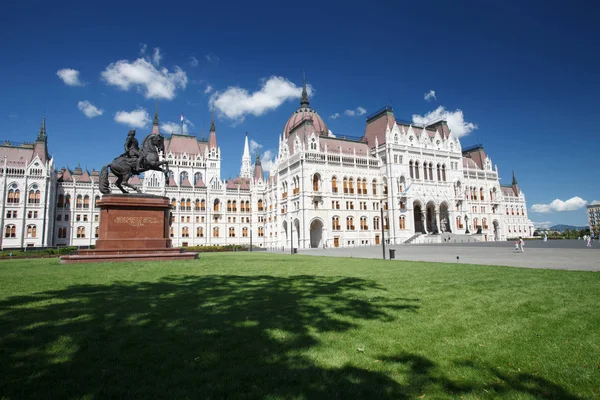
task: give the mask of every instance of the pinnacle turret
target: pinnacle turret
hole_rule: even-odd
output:
[[[240,173],[240,177],[244,178],[248,178],[252,177],[251,158],[249,149],[248,136],[247,131],[246,134],[244,147],[244,150],[242,158],[242,163]]]
[[[44,113],[40,129],[38,135],[37,140],[40,141],[46,141],[47,139],[45,121],[45,113]]]
[[[156,100],[156,104],[154,117],[152,130],[152,134],[159,134],[159,124],[158,105],[158,100]]]
[[[303,86],[301,98],[301,107],[306,108],[308,108],[310,103],[309,102],[306,85],[306,78],[304,73],[303,76]]]

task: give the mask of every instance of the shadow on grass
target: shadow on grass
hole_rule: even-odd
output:
[[[412,397],[432,385],[442,386],[447,393],[463,393],[480,388],[475,385],[468,387],[441,377],[432,361],[412,354],[383,360],[390,363],[399,363],[406,372],[406,383],[400,383],[385,373],[347,365],[340,368],[325,368],[316,364],[311,355],[318,355],[319,334],[342,333],[356,327],[360,320],[391,321],[397,313],[418,310],[418,300],[373,296],[370,302],[368,296],[385,291],[374,282],[360,279],[302,276],[284,278],[268,276],[177,276],[150,283],[124,282],[108,286],[80,285],[61,290],[11,298],[0,302],[1,333],[0,337],[0,396],[14,399],[37,398],[207,398],[211,399],[232,398],[383,398],[398,399]],[[548,382],[518,376],[504,381],[510,390],[542,396],[546,390],[553,389]]]

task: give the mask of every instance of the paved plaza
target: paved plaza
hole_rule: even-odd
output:
[[[591,248],[587,248],[583,241],[571,240],[559,241],[527,241],[525,247],[525,253],[515,253],[513,242],[488,242],[484,243],[400,245],[386,246],[386,259],[389,259],[389,249],[395,249],[396,260],[400,260],[475,264],[556,269],[588,271],[600,271],[600,243],[594,241]],[[307,255],[362,258],[382,258],[382,246],[377,246],[322,249],[300,249],[298,253]]]

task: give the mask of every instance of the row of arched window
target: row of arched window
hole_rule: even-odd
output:
[[[359,178],[355,179],[351,177],[344,177],[341,182],[342,188],[344,194],[352,194],[356,193],[362,195],[367,195],[369,191],[369,184],[366,178]],[[331,179],[331,185],[332,193],[337,193],[341,190],[338,186],[338,178],[334,175]],[[320,185],[321,177],[318,173],[313,175],[313,190],[318,192]],[[376,179],[373,179],[370,184],[371,194],[373,195],[377,195],[378,189],[378,183]],[[384,181],[384,187],[383,192],[387,194],[387,185]]]
[[[77,195],[76,200],[76,209],[90,209],[90,195],[81,196],[83,195]],[[57,208],[71,208],[71,194],[64,195],[59,193],[57,201]],[[94,199],[94,208],[97,208],[97,203],[100,199],[100,195],[96,195]]]
[[[80,226],[76,228],[76,238],[86,238],[86,228],[82,226]],[[65,227],[59,227],[57,232],[57,236],[59,239],[63,239],[67,238],[67,228]],[[95,227],[94,232],[95,238],[98,238],[99,234],[99,227]]]
[[[184,198],[180,199],[179,204],[176,198],[171,198],[171,206],[182,211],[192,211],[192,205],[194,211],[206,211],[206,199],[195,199],[193,203],[190,198],[186,199]],[[251,205],[249,200],[242,200],[238,202],[237,200],[227,200],[227,212],[237,212],[239,203],[239,212],[251,212]],[[214,199],[213,204],[213,212],[220,212],[220,199]],[[263,211],[266,206],[262,199],[259,199],[258,206],[259,211]]]
[[[523,216],[525,215],[523,207],[519,208],[518,207],[516,208],[511,207],[510,210],[510,215],[519,215]],[[506,211],[506,215],[509,215],[509,209],[507,206]]]
[[[10,224],[5,226],[5,230],[4,237],[7,238],[16,238],[16,227],[14,224]],[[36,238],[37,236],[37,226],[35,225],[27,225],[26,228],[26,237],[29,238]]]
[[[190,237],[190,227],[181,227],[181,237],[186,238]],[[196,237],[201,238],[205,236],[204,231],[204,227],[196,227]],[[236,227],[228,227],[228,237],[236,237]],[[241,233],[243,238],[249,237],[249,227],[241,227]],[[264,237],[264,227],[257,227],[257,233],[258,237]],[[219,227],[213,227],[212,232],[214,237],[219,237],[220,230]],[[175,232],[174,227],[170,227],[170,236],[174,237]]]
[[[356,228],[353,216],[346,216],[346,230],[349,231],[356,230]],[[369,230],[368,219],[365,215],[359,218],[359,230]],[[332,219],[332,231],[341,231],[340,217],[335,215]],[[381,229],[380,222],[380,217],[377,216],[372,218],[372,229],[377,230]],[[401,229],[405,229],[405,217],[401,215],[400,220],[400,225]],[[384,217],[384,229],[388,229],[389,222],[388,217]]]
[[[20,190],[10,188],[7,194],[7,203],[12,204],[18,204],[20,201]],[[41,194],[40,190],[35,190],[33,189],[29,191],[28,198],[28,204],[40,204],[41,200]]]
[[[409,172],[410,178],[416,179],[420,179],[422,169],[423,179],[425,180],[434,181],[436,177],[438,181],[446,182],[446,168],[445,164],[438,163],[436,166],[436,172],[434,176],[434,166],[432,162],[425,162],[421,163],[418,161],[409,160]]]

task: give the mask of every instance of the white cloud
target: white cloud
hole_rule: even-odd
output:
[[[199,62],[197,58],[193,56],[190,56],[190,65],[193,67],[197,67],[199,64]]]
[[[209,84],[210,85],[207,85],[204,91],[204,94],[208,94],[212,92],[213,91],[213,87]]]
[[[274,151],[270,150],[267,150],[262,154],[261,159],[261,164],[264,172],[270,172],[275,165],[275,159],[276,157]]]
[[[435,91],[433,90],[429,90],[429,92],[425,93],[424,98],[424,100],[429,101],[433,100],[437,100]]]
[[[332,119],[336,119],[340,117],[340,114],[339,113],[335,113],[333,114],[328,118]]]
[[[154,49],[154,51],[152,59],[152,63],[156,66],[158,66],[160,63],[163,57],[160,52],[160,47],[159,49],[158,47]]]
[[[328,136],[331,137],[335,138],[336,136],[329,128],[328,132]]]
[[[418,124],[426,125],[435,121],[444,120],[447,122],[452,134],[456,137],[462,137],[468,134],[473,130],[479,128],[475,124],[465,121],[462,110],[458,109],[453,112],[445,110],[444,106],[440,106],[435,110],[430,112],[422,116],[415,114],[412,115],[413,123]]]
[[[162,122],[160,126],[160,130],[168,134],[176,133],[181,134],[182,130],[182,126],[180,122],[179,123],[170,121],[166,122]],[[195,125],[188,119],[184,117],[183,129],[183,133],[186,134],[190,133],[190,128],[193,128]]]
[[[216,62],[220,61],[220,58],[212,53],[210,54],[205,55],[205,59],[209,62]]]
[[[539,222],[532,221],[532,222],[534,225],[534,227],[543,229],[548,228],[553,225],[551,221],[547,221]]]
[[[146,98],[159,98],[172,100],[175,96],[178,88],[185,89],[188,81],[186,73],[180,68],[175,65],[174,72],[169,72],[167,68],[162,68],[158,69],[147,60],[143,58],[139,58],[132,62],[125,60],[120,60],[107,66],[105,70],[101,73],[102,78],[110,85],[115,86],[122,90],[128,90],[132,87],[136,87],[138,90],[143,92]]]
[[[78,104],[78,109],[84,113],[86,117],[91,119],[95,117],[100,116],[104,113],[104,110],[98,108],[88,101],[86,100],[84,101],[79,101]]]
[[[257,91],[251,94],[245,89],[238,87],[229,87],[223,92],[215,92],[211,97],[209,102],[210,106],[226,117],[239,122],[243,121],[246,115],[251,114],[257,116],[261,115],[280,106],[285,101],[301,97],[302,88],[297,86],[286,78],[282,77],[273,76],[267,79],[263,79],[262,87]],[[309,85],[307,89],[309,96],[313,92],[312,87]]]
[[[263,146],[264,145],[260,144],[254,140],[252,138],[249,143],[249,150],[251,154],[255,154],[257,150],[261,149]]]
[[[591,203],[591,205],[600,205],[600,200],[593,200]]]
[[[87,84],[79,80],[79,71],[72,69],[68,68],[64,68],[57,71],[57,76],[62,79],[65,84],[71,86],[84,86]]]
[[[141,57],[145,56],[146,51],[147,49],[147,45],[143,43],[140,43],[140,50],[139,54]]]
[[[130,127],[143,128],[149,125],[151,120],[150,116],[146,110],[142,108],[138,108],[138,109],[130,112],[122,111],[118,111],[115,115],[114,120],[119,123],[126,125]]]
[[[344,114],[351,117],[358,116],[366,114],[367,110],[364,108],[360,106],[359,106],[354,110],[352,110],[348,109],[344,111]]]
[[[556,199],[549,204],[536,204],[532,205],[531,209],[533,212],[542,213],[556,212],[573,211],[583,208],[587,205],[587,201],[577,196],[576,196],[564,201]]]

